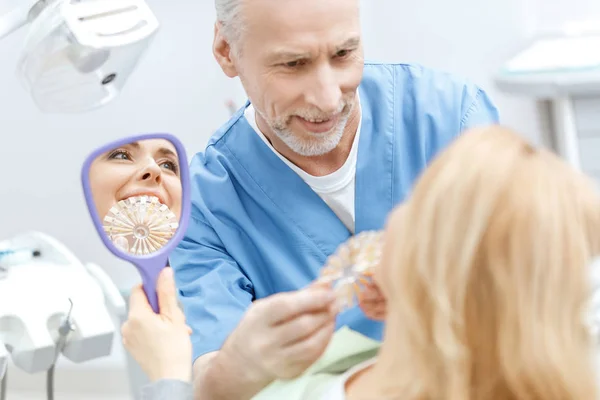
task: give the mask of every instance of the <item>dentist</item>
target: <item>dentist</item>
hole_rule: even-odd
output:
[[[337,315],[330,292],[315,287],[305,288],[316,278],[327,257],[354,233],[383,228],[387,214],[409,194],[413,183],[430,161],[463,131],[476,126],[498,123],[498,112],[482,88],[450,75],[417,65],[364,62],[358,0],[215,0],[217,16],[214,32],[213,54],[227,77],[239,77],[250,100],[212,136],[205,150],[195,156],[191,163],[193,214],[185,237],[170,259],[187,321],[192,330],[195,399],[248,399],[273,380],[296,377],[321,355],[334,330],[344,325],[374,339],[381,339],[382,323],[367,317],[359,308]]]

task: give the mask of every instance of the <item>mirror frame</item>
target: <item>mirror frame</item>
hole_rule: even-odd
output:
[[[169,253],[179,244],[186,232],[189,221],[191,208],[190,193],[190,181],[188,160],[183,143],[173,135],[165,133],[153,133],[126,137],[109,143],[100,147],[91,153],[85,160],[81,173],[81,180],[87,207],[97,232],[105,246],[116,256],[132,263],[138,267],[138,269],[143,268],[147,265],[153,265],[152,261],[159,259],[164,259],[168,260]],[[138,256],[125,253],[117,248],[110,240],[104,231],[101,218],[98,214],[92,193],[89,178],[89,173],[93,162],[96,158],[109,151],[133,142],[137,142],[151,139],[165,139],[169,141],[175,146],[179,160],[180,172],[180,176],[182,187],[182,195],[181,214],[177,231],[168,243],[159,250],[151,254]]]

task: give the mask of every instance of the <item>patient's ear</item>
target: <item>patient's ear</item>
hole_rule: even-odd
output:
[[[229,42],[222,34],[222,26],[220,22],[216,22],[214,28],[213,53],[216,60],[227,77],[235,78],[238,74],[232,54],[232,48]]]

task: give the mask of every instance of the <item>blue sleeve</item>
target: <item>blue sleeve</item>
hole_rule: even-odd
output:
[[[465,91],[465,97],[462,103],[466,105],[461,121],[461,132],[480,126],[482,126],[499,123],[499,112],[485,91],[473,85],[470,89]]]
[[[242,272],[235,261],[230,257],[215,232],[209,224],[197,217],[191,217],[186,234],[174,252],[170,255],[170,262],[174,272],[177,287],[188,325],[192,328],[192,339],[194,360],[200,356],[220,349],[227,337],[237,325],[253,298],[253,288],[251,282]]]

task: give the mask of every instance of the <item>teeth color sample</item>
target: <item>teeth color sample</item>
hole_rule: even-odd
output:
[[[339,306],[341,311],[348,309],[356,305],[357,301],[357,297],[362,289],[360,283],[364,283],[368,278],[372,276],[374,267],[380,263],[383,244],[383,231],[365,231],[351,237],[348,241],[341,245],[333,255],[329,257],[321,272],[321,281],[331,282],[337,294]]]
[[[116,247],[124,252],[135,255],[147,255],[157,251],[169,242],[177,230],[179,225],[175,214],[165,205],[161,204],[157,198],[152,196],[136,196],[120,201],[111,208],[103,221],[104,230]]]

